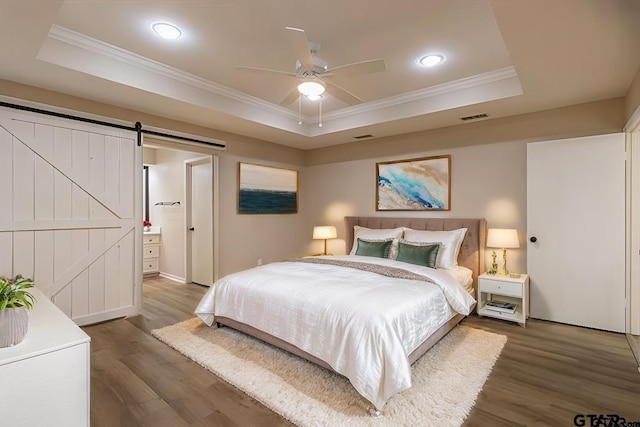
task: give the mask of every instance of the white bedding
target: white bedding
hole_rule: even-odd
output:
[[[229,275],[217,281],[202,298],[195,312],[209,326],[214,322],[214,314],[239,321],[286,341],[326,362],[337,372],[348,378],[359,393],[380,409],[391,396],[411,386],[411,374],[408,356],[429,336],[458,312],[467,316],[476,301],[447,270],[437,270],[387,259],[349,255],[330,258],[378,264],[399,268],[430,277],[435,283],[413,280],[392,278],[366,271],[332,265],[295,262],[278,262]]]

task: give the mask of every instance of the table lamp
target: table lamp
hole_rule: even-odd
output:
[[[501,248],[503,253],[503,264],[502,271],[499,272],[500,275],[508,275],[509,273],[507,269],[507,261],[506,248],[520,248],[517,231],[516,229],[508,229],[488,228],[487,247],[494,248]]]
[[[324,251],[323,255],[327,255],[327,239],[333,239],[337,237],[337,232],[335,226],[315,226],[313,230],[313,240],[324,240]]]

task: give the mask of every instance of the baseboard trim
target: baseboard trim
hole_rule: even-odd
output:
[[[626,336],[628,343],[639,367],[639,372],[640,370],[640,336],[629,334],[627,332]]]
[[[139,314],[135,306],[132,305],[112,310],[109,310],[93,314],[75,317],[72,320],[79,326],[86,326],[92,324],[103,322],[109,320],[113,320],[118,318],[134,316]]]
[[[164,278],[183,284],[185,284],[187,283],[185,278],[169,274],[170,273],[160,272],[159,275]]]

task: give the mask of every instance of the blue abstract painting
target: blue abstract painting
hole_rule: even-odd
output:
[[[297,213],[298,203],[297,193],[298,177],[298,171],[246,163],[239,163],[239,181],[238,212],[242,214],[280,214]]]
[[[398,161],[377,163],[377,210],[450,210],[450,155]]]

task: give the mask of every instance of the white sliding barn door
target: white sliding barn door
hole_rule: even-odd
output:
[[[37,115],[0,110],[0,245],[0,275],[11,276],[18,274],[33,278],[37,287],[78,324],[86,324],[137,313],[141,294],[141,236],[137,236],[141,215],[141,150],[136,144],[136,134],[132,132]]]
[[[533,143],[527,145],[527,216],[528,240],[535,236],[536,242],[528,241],[528,272],[530,276],[530,317],[618,332],[625,331],[625,134],[613,134],[597,136]]]

